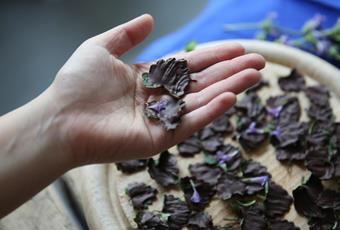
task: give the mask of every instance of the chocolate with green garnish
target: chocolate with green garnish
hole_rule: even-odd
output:
[[[294,223],[281,218],[289,211],[293,201],[296,212],[307,218],[310,229],[340,229],[339,215],[340,211],[339,191],[327,186],[331,183],[339,183],[340,171],[340,123],[336,121],[330,101],[330,94],[324,86],[308,86],[302,76],[294,70],[289,76],[280,78],[279,83],[284,92],[279,95],[270,95],[264,106],[257,93],[265,84],[261,83],[246,92],[244,96],[237,104],[215,120],[194,134],[188,139],[177,145],[178,156],[163,152],[158,160],[149,160],[149,171],[152,178],[169,192],[181,189],[184,194],[184,201],[172,195],[165,195],[163,210],[148,214],[152,223],[159,226],[153,229],[161,229],[165,225],[170,229],[181,229],[186,227],[190,229],[243,229],[298,230]],[[243,155],[242,149],[250,152],[270,143],[276,153],[276,158],[287,166],[287,171],[291,164],[296,164],[303,169],[310,171],[312,175],[293,191],[294,200],[284,188],[274,182],[266,167],[258,162],[247,158],[252,155]],[[165,95],[157,101],[147,104],[146,113],[149,117],[161,120],[166,127],[176,127],[180,120],[181,111],[184,105],[179,103],[180,99],[172,95]],[[226,222],[217,222],[221,227],[213,227],[212,218],[205,211],[210,212],[212,207],[207,208],[215,198],[224,202],[237,218],[231,221],[225,216]],[[192,163],[188,161],[188,169],[181,173],[189,172],[190,177],[179,178],[176,158],[195,157]],[[226,136],[233,132],[233,141],[237,140],[243,148],[235,147],[227,142]],[[299,98],[304,92],[309,100],[308,108],[300,106]],[[150,87],[166,88],[161,81],[153,81]],[[153,73],[160,71],[162,65],[166,67],[166,62],[162,62]],[[141,167],[143,162],[135,161],[136,168]],[[171,186],[180,181],[180,186]],[[253,154],[261,154],[257,151]]]

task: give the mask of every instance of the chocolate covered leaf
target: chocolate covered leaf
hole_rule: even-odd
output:
[[[156,189],[150,186],[143,183],[140,183],[137,182],[133,183],[129,183],[126,189],[126,194],[130,197],[133,207],[138,210],[147,208],[147,206],[151,204],[157,198],[156,195],[158,192]]]
[[[149,73],[144,73],[142,76],[145,87],[152,88],[156,88],[162,86],[172,95],[178,98],[184,95],[185,90],[191,80],[190,78],[189,71],[186,60],[181,59],[170,58],[166,60],[160,59],[157,63],[150,66]]]
[[[278,83],[280,87],[283,91],[292,92],[297,92],[303,90],[305,87],[305,81],[303,76],[295,69],[293,69],[288,76],[279,78]]]
[[[169,229],[174,230],[179,230],[188,222],[190,214],[190,211],[185,201],[180,200],[180,199],[175,197],[172,195],[165,195],[164,198],[164,203],[162,212],[171,215],[167,218],[167,222],[169,226]]]
[[[279,185],[271,181],[269,184],[268,191],[265,202],[264,202],[266,214],[269,217],[273,218],[277,217],[282,216],[287,212],[288,212],[293,201],[292,197],[290,196],[286,190]]]
[[[188,223],[188,227],[189,229],[198,230],[213,230],[213,225],[212,218],[208,213],[204,212],[196,212],[198,213],[193,213],[190,218]]]
[[[148,163],[148,171],[151,177],[152,178],[159,184],[164,187],[167,187],[172,186],[178,184],[179,178],[178,179],[179,171],[177,164],[176,156],[172,154],[171,154],[167,151],[161,153],[157,163],[153,158],[151,158]]]
[[[135,218],[136,219],[134,219],[138,226],[138,229],[143,230],[166,230],[168,229],[168,225],[166,224],[162,218],[160,213],[155,213],[148,211],[142,211],[138,212]]]
[[[147,160],[146,160],[140,159],[142,160],[129,160],[116,163],[117,169],[123,172],[124,173],[134,173],[142,170],[146,168],[147,162]]]
[[[177,100],[172,97],[164,95],[157,101],[155,101],[147,102],[145,106],[145,111],[144,111],[147,117],[156,119],[160,120],[163,126],[166,130],[173,130],[180,124],[181,120],[181,118],[185,104],[183,100]]]

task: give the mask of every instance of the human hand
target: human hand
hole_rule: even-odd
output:
[[[153,24],[153,18],[147,14],[142,16],[95,37],[89,39],[80,46],[58,73],[56,79],[47,91],[52,99],[56,113],[54,121],[58,123],[58,135],[63,147],[63,152],[71,158],[74,166],[91,163],[109,162],[137,158],[146,158],[170,147],[188,137],[215,119],[235,103],[235,94],[239,93],[256,83],[261,78],[258,70],[264,67],[264,60],[259,54],[245,54],[242,46],[236,43],[231,43],[175,55],[176,58],[186,58],[192,77],[195,81],[190,84],[187,94],[184,98],[186,105],[182,122],[175,131],[166,131],[161,125],[146,118],[144,114],[144,104],[154,91],[144,88],[140,77],[143,72],[147,72],[150,64],[140,64],[130,65],[121,61],[119,57],[139,43],[151,32]]]

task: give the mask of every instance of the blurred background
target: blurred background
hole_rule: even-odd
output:
[[[127,21],[144,13],[150,13],[155,18],[155,27],[150,37],[141,45],[122,57],[125,61],[130,62],[150,43],[163,35],[176,30],[190,21],[206,6],[207,0],[184,1],[178,0],[167,1],[147,0],[127,0],[121,1],[113,0],[10,0],[0,0],[0,49],[3,53],[0,57],[0,116],[30,101],[48,87],[53,80],[57,72],[77,47],[86,39]]]

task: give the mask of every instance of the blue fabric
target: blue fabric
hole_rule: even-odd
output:
[[[316,14],[324,15],[326,19],[323,25],[327,27],[333,26],[340,15],[340,0],[210,0],[208,4],[201,14],[188,24],[179,30],[164,37],[154,42],[148,47],[137,57],[136,61],[141,62],[150,61],[161,57],[171,52],[183,49],[188,42],[194,40],[200,43],[225,39],[248,38],[254,38],[255,31],[249,30],[225,32],[223,28],[223,24],[258,22],[262,20],[267,16],[269,12],[278,12],[278,17],[276,20],[277,24],[283,27],[296,29],[300,29],[305,22]]]

